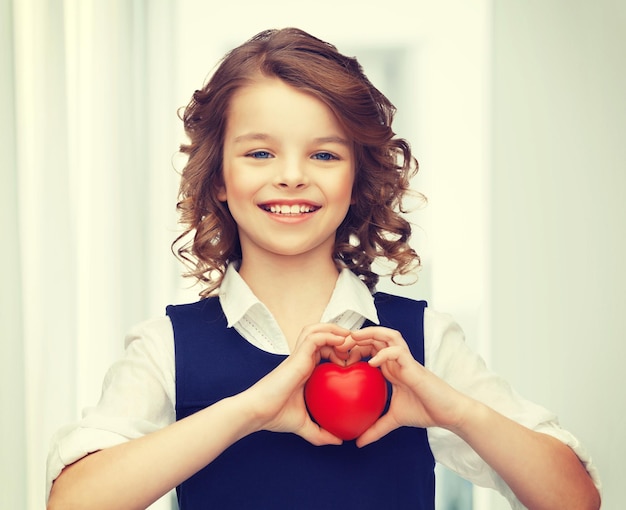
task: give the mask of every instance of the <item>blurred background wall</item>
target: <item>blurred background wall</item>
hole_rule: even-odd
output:
[[[558,412],[563,425],[575,432],[594,455],[605,485],[605,509],[620,509],[619,477],[623,477],[625,395],[618,378],[624,353],[621,308],[625,303],[626,209],[622,197],[625,186],[626,71],[624,65],[626,6],[618,2],[480,0],[398,1],[386,12],[378,2],[319,2],[304,11],[279,0],[221,5],[195,0],[0,0],[0,116],[2,169],[0,177],[2,239],[0,309],[1,478],[0,508],[42,508],[44,463],[50,437],[60,425],[77,419],[82,408],[96,403],[104,371],[121,353],[124,332],[134,323],[161,313],[167,303],[194,300],[198,290],[180,279],[181,268],[168,249],[176,233],[177,146],[184,138],[175,111],[186,103],[225,51],[264,28],[297,25],[359,57],[368,74],[399,108],[395,130],[410,140],[422,167],[414,186],[429,198],[429,206],[411,216],[417,226],[415,244],[425,263],[418,284],[397,292],[430,300],[431,306],[452,313],[462,325],[472,346],[524,395]],[[469,509],[468,486],[441,471],[439,510]],[[476,489],[469,496],[477,510],[496,510],[507,507],[497,495]]]
[[[626,428],[626,393],[622,379],[626,351],[622,309],[626,304],[626,201],[623,194],[626,187],[626,63],[626,3],[617,1],[527,1],[497,0],[493,2],[492,161],[490,172],[490,284],[491,364],[527,396],[559,412],[563,426],[574,430],[588,447],[599,466],[605,488],[603,509],[612,510],[623,508],[626,497],[619,488],[625,473],[622,460],[626,452],[623,435]]]

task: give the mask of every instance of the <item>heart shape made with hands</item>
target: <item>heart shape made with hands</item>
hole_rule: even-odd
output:
[[[387,386],[386,381],[380,369],[370,366],[367,362],[360,361],[346,367],[330,362],[322,363],[316,366],[306,384],[304,390],[305,402],[312,418],[323,428],[327,430],[342,440],[351,440],[357,438],[371,426],[381,415],[385,407],[387,396]]]

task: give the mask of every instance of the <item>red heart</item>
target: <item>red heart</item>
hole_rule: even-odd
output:
[[[373,424],[381,415],[385,407],[387,396],[387,384],[380,370],[365,362],[361,361],[346,367],[329,362],[320,364],[314,370],[305,386],[304,393],[305,402],[312,417],[319,425],[341,439],[346,440],[352,440],[359,436]]]

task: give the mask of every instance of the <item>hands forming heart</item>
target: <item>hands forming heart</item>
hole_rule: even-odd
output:
[[[360,448],[375,441],[401,426],[422,427],[440,426],[456,431],[471,401],[426,369],[416,360],[399,332],[383,327],[370,327],[352,331],[327,323],[314,325],[304,329],[294,351],[287,359],[250,389],[253,412],[259,429],[281,432],[294,432],[315,445],[338,444],[344,440],[355,440]],[[388,386],[392,388],[393,395],[388,399]]]
[[[423,367],[412,355],[406,343],[399,332],[383,327],[368,327],[351,333],[341,344],[332,347],[333,353],[326,356],[332,362],[317,364],[304,387],[304,399],[309,414],[321,427],[342,440],[357,439],[357,446],[364,446],[379,439],[391,431],[401,426],[425,427],[438,426],[454,429],[461,420],[469,403],[468,399]],[[388,399],[388,383],[393,389],[393,396],[390,400],[388,410],[383,415]],[[361,358],[371,358],[367,363]]]

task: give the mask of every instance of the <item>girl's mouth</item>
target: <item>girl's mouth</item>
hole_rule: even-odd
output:
[[[307,204],[261,204],[260,207],[264,210],[271,213],[275,214],[284,215],[293,215],[310,213],[316,211],[321,207],[315,205]]]

